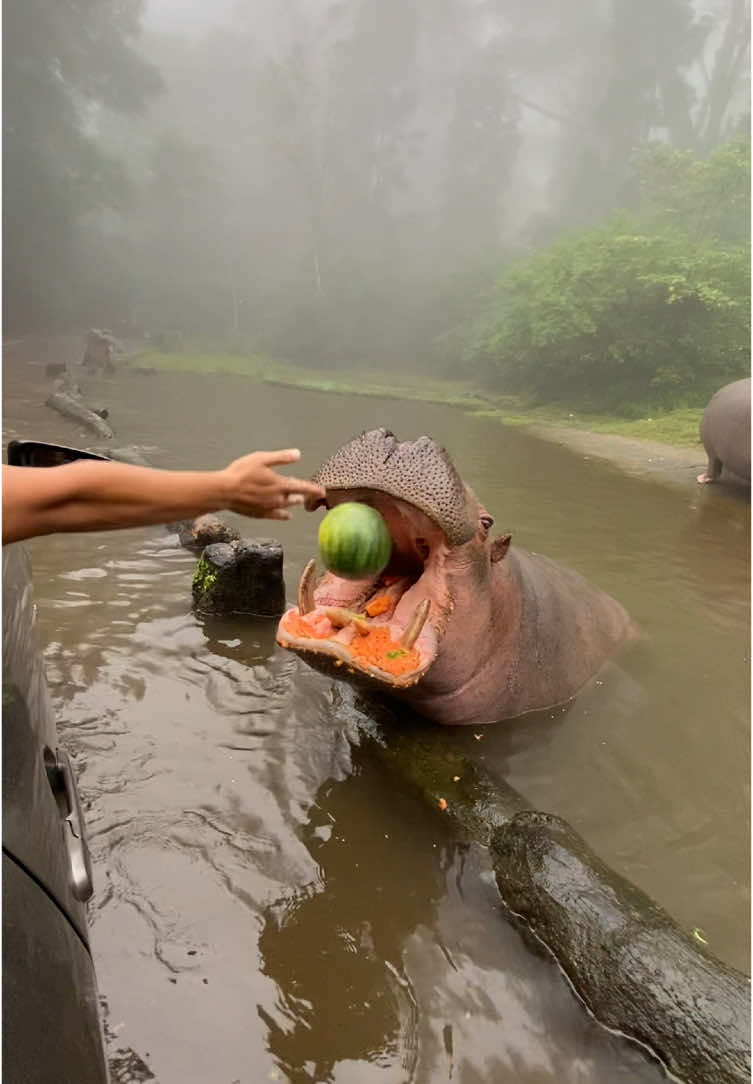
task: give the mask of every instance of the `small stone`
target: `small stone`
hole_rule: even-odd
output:
[[[177,525],[178,540],[182,546],[189,549],[202,550],[208,546],[217,543],[229,543],[240,540],[239,532],[235,528],[224,522],[217,516],[211,514],[207,514],[190,521],[183,521]]]

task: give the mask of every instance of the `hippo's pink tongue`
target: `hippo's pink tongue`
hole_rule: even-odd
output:
[[[316,586],[316,561],[313,557],[306,565],[300,579],[298,593],[298,606],[302,616],[311,611],[317,606],[324,607],[340,607],[355,610],[372,595],[379,581],[379,575],[357,580],[344,580],[330,573],[325,574],[318,586]]]
[[[422,632],[430,611],[429,599],[416,594],[414,581],[409,578],[381,574],[367,579],[355,581],[342,579],[330,573],[325,574],[319,586],[315,585],[316,562],[311,558],[302,572],[298,594],[298,614],[316,624],[323,616],[333,627],[342,629],[352,626],[362,634],[379,625],[389,625],[404,647],[412,648]]]

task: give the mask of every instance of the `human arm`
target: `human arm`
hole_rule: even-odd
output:
[[[111,461],[81,460],[51,469],[3,466],[2,521],[2,540],[4,544],[43,534],[114,529],[170,522],[224,509],[259,518],[290,519],[292,507],[302,503],[304,495],[323,496],[320,486],[276,473],[274,466],[295,462],[301,457],[297,448],[273,452],[256,452],[238,459],[219,471],[166,471]]]

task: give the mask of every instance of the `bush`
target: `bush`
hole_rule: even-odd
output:
[[[748,141],[735,141],[718,148],[704,160],[662,144],[647,145],[636,154],[632,215],[620,214],[601,227],[562,239],[528,257],[500,277],[485,311],[467,336],[465,359],[473,364],[478,379],[489,379],[490,370],[497,388],[532,395],[537,402],[556,401],[629,415],[637,410],[701,404],[722,384],[750,372],[749,198],[750,148]]]
[[[746,245],[719,247],[712,243],[694,242],[673,229],[647,235],[634,221],[622,217],[601,228],[563,240],[512,269],[499,281],[494,304],[469,351],[478,366],[494,364],[500,386],[511,391],[530,390],[539,402],[558,401],[617,411],[627,403],[659,407],[700,404],[721,384],[747,373],[749,366],[749,251]]]

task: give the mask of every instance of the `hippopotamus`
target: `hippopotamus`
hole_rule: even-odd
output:
[[[284,612],[277,629],[277,643],[301,656],[311,666],[361,686],[408,701],[418,713],[442,724],[487,724],[568,703],[635,632],[629,616],[617,601],[587,583],[583,577],[541,556],[510,546],[511,534],[492,536],[493,517],[459,475],[447,452],[426,436],[402,443],[386,428],[363,433],[337,450],[312,477],[325,489],[325,499],[307,501],[309,511],[323,504],[330,508],[343,501],[363,501],[380,511],[394,543],[389,564],[379,575],[357,580],[343,579],[326,570],[317,583],[315,559],[309,561],[301,577],[297,606]],[[381,654],[371,646],[381,642]]]
[[[696,478],[699,483],[710,483],[718,480],[724,468],[741,479],[750,482],[751,442],[750,428],[751,410],[751,379],[747,378],[725,385],[713,395],[705,410],[700,423],[700,437],[708,457],[707,469]]]

